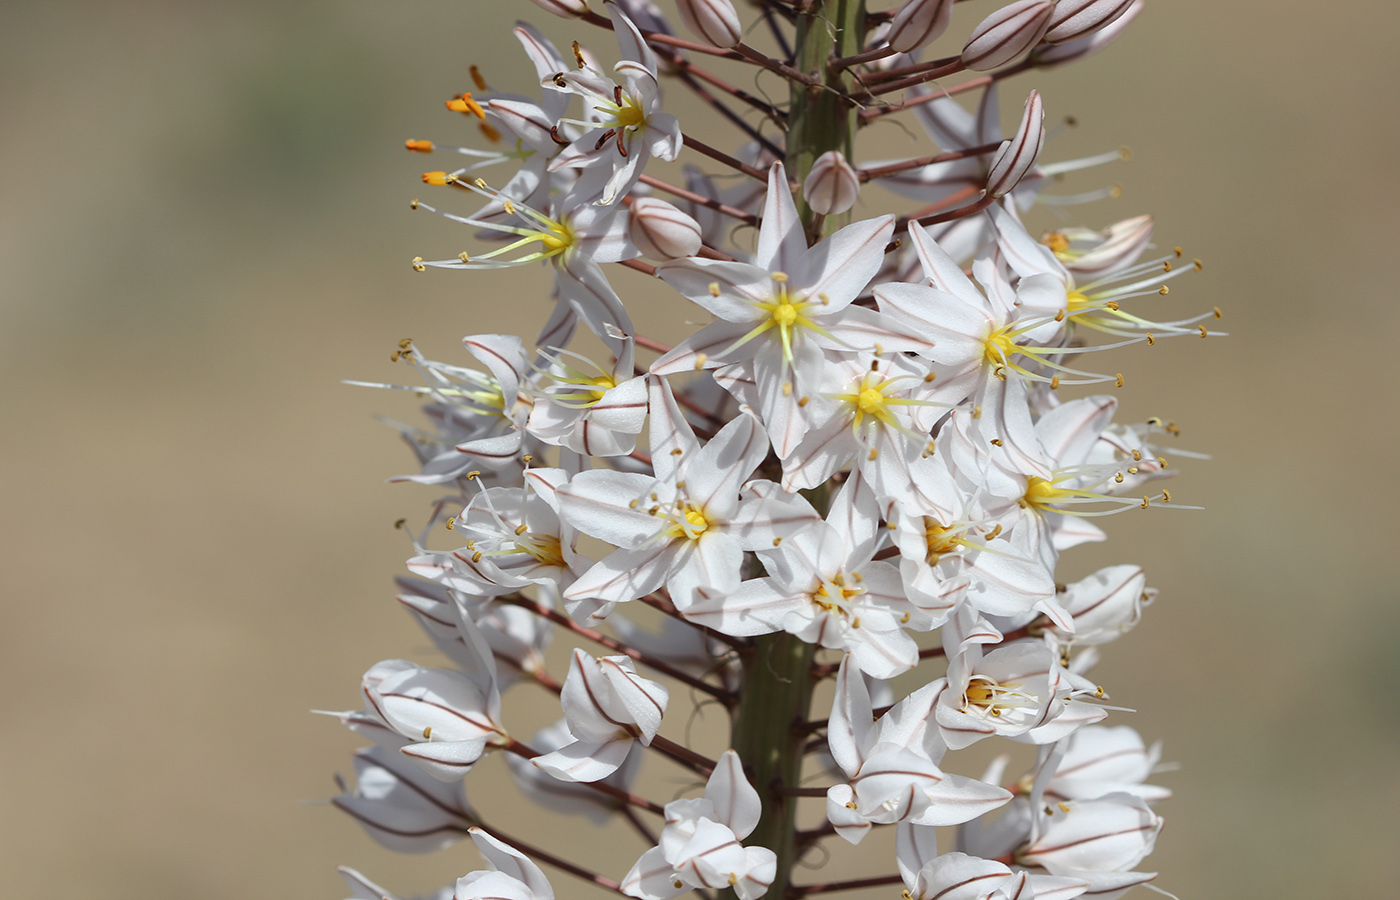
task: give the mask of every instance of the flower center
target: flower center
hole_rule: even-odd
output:
[[[526,532],[516,537],[515,544],[519,552],[524,552],[543,565],[558,567],[564,567],[565,563],[563,558],[560,539],[557,535]]]
[[[686,539],[691,540],[697,540],[708,530],[709,522],[703,511],[699,508],[687,502],[682,510],[677,510],[670,515],[670,523],[666,528],[664,533],[666,537],[672,540]]]
[[[983,676],[973,676],[964,692],[964,713],[976,709],[995,717],[1000,717],[1005,710],[1034,706],[1038,703],[1038,698],[1034,695],[1018,689],[1022,686],[1018,683],[999,683]]]

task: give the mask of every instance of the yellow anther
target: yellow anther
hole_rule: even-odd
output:
[[[483,190],[487,190],[489,187],[488,183],[482,178],[478,177],[471,182],[477,187]]]
[[[1155,345],[1155,337],[1151,333],[1147,333],[1146,337],[1147,345],[1151,346]]]
[[[1062,322],[1065,317],[1065,310],[1057,310],[1054,321],[1058,322]]]
[[[772,546],[777,547],[782,543],[782,537],[775,537],[772,541]]]
[[[516,215],[516,208],[513,202],[509,198],[503,199],[502,203],[504,210],[511,215]]]
[[[405,141],[405,145],[407,149],[414,152],[431,153],[434,148],[433,142],[429,140],[420,140],[410,139]]]
[[[579,42],[575,40],[572,43],[572,51],[578,68],[584,68],[586,63],[580,47]]]
[[[670,455],[675,456],[679,456],[684,453],[683,449],[679,447],[674,448],[670,451]]]
[[[730,872],[727,879],[730,886],[733,886],[737,884],[739,879],[736,873]]]
[[[398,345],[400,349],[409,349],[414,341],[410,338],[399,339]]]
[[[1109,301],[1105,303],[1105,307],[1110,310],[1117,311],[1120,309],[1120,305],[1115,301]]]
[[[417,210],[419,203],[418,199],[414,198],[410,203],[411,210]]]
[[[470,482],[479,478],[481,474],[479,470],[471,470],[466,473],[465,476]]]
[[[1167,462],[1164,458],[1159,456],[1159,457],[1154,458],[1161,468],[1167,468]]]
[[[414,257],[412,261],[412,268],[417,272],[424,272],[426,268],[423,264],[423,260],[422,257]]]
[[[928,372],[923,378],[923,382],[927,384],[933,382],[937,377],[935,372]]]
[[[455,517],[448,519],[446,523],[446,529],[450,531],[454,529],[455,525]]]
[[[1071,245],[1070,240],[1063,233],[1057,232],[1048,232],[1042,238],[1041,242],[1057,254],[1063,253],[1069,250]]]
[[[483,552],[478,550],[473,553],[471,558],[473,563],[479,563],[483,556]]]
[[[1207,329],[1203,326],[1198,326],[1201,338],[1205,338],[1209,335]]]
[[[1002,447],[1003,443],[1001,439],[997,438],[990,439],[990,445],[998,447]]]
[[[1163,285],[1158,291],[1159,295],[1165,296],[1169,294],[1169,288],[1167,285]]]
[[[514,529],[514,532],[517,536],[525,534],[528,530],[528,526],[522,523]]]
[[[639,500],[634,499],[628,502],[628,508],[635,510],[639,504]]]
[[[1221,308],[1217,306],[1213,308],[1214,319],[1215,317],[1218,321],[1222,317],[1222,313]]]
[[[788,280],[788,276],[786,273],[779,271],[774,271],[770,276],[772,281],[779,283],[786,283]]]
[[[1115,386],[1120,388],[1124,386],[1124,378],[1122,373],[1115,373]]]
[[[1203,268],[1203,262],[1198,258],[1193,259],[1193,266],[1196,271],[1201,271]]]
[[[694,369],[697,371],[702,370],[705,366],[707,355],[703,353],[698,353],[695,358]]]
[[[1135,475],[1139,473],[1139,468],[1136,466],[1132,466],[1128,468],[1128,473]]]
[[[1172,271],[1172,264],[1169,260],[1162,263],[1164,273],[1168,273]]]
[[[1121,484],[1124,480],[1124,476],[1122,472],[1115,473],[1114,479],[1115,483]]]
[[[971,414],[973,419],[979,419],[982,415],[982,407],[979,405],[974,405]]]
[[[1168,503],[1172,502],[1170,494],[1168,490],[1164,489],[1162,490],[1163,500]]]
[[[1130,148],[1126,146],[1122,146],[1119,148],[1120,158],[1125,161],[1131,160],[1132,156],[1132,152]]]
[[[431,726],[426,726],[422,732],[422,736],[424,740],[431,740],[431,733],[432,729]]]
[[[804,408],[810,402],[810,398],[808,396],[804,395],[797,401],[799,408]]]
[[[1131,452],[1132,457],[1136,461],[1141,461],[1142,457],[1141,451],[1134,448]]]
[[[721,292],[720,286],[718,282],[711,282],[708,286],[708,290],[711,295],[716,298],[720,296]]]
[[[1149,508],[1150,504],[1150,501],[1148,497],[1143,497],[1140,508],[1145,509]]]
[[[463,251],[458,254],[458,258],[464,263],[470,263],[470,255],[465,251]]]
[[[1057,803],[1057,805],[1061,812],[1066,813],[1070,811],[1069,807],[1063,802]]]
[[[878,458],[879,452],[877,448],[871,448],[868,454],[868,460],[873,462]]]
[[[793,392],[793,386],[791,382],[785,382],[782,384],[781,391],[783,397],[790,397]]]
[[[1174,247],[1174,255],[1178,258],[1183,257],[1183,251],[1181,247],[1177,246],[1178,247]]]
[[[1051,390],[1058,390],[1060,384],[1060,380],[1058,375],[1054,375],[1051,379],[1049,386]]]

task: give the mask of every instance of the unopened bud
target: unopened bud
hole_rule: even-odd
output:
[[[974,30],[960,57],[968,69],[979,71],[991,70],[1015,58],[1036,45],[1043,35],[1056,7],[1054,0],[1019,0],[986,17]]]
[[[689,31],[709,44],[722,48],[732,48],[742,40],[743,29],[737,13],[730,0],[677,0],[677,8],[682,20]]]
[[[1033,55],[1033,62],[1039,66],[1046,67],[1085,58],[1099,51],[1117,38],[1134,18],[1142,11],[1144,5],[1143,0],[1135,0],[1118,17],[1104,26],[1086,36],[1056,44],[1039,46]]]
[[[1035,163],[1042,147],[1045,135],[1043,126],[1044,114],[1043,103],[1038,92],[1033,90],[1028,97],[1024,109],[1023,116],[1013,137],[1002,143],[990,164],[987,190],[992,197],[1000,197],[1011,192]]]
[[[581,17],[589,11],[586,0],[532,0],[537,6],[555,15],[568,18]]]
[[[629,211],[629,237],[643,255],[655,260],[667,260],[695,256],[701,247],[701,227],[695,220],[670,203],[652,196],[634,200]]]
[[[1136,0],[1060,0],[1050,21],[1043,39],[1047,44],[1056,44],[1085,37],[1098,31],[1122,16]]]
[[[859,194],[860,184],[858,174],[839,151],[833,150],[824,153],[815,160],[803,186],[803,197],[812,210],[823,215],[833,215],[846,212],[853,206]]]
[[[887,37],[889,45],[898,52],[907,53],[925,46],[942,35],[950,21],[954,0],[907,0],[896,13],[891,23]]]

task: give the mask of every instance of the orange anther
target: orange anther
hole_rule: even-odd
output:
[[[411,151],[425,153],[429,153],[433,151],[434,145],[432,141],[426,140],[418,140],[410,139],[405,141],[405,147]]]
[[[443,171],[436,171],[432,172],[427,172],[422,174],[422,181],[427,184],[437,186],[444,186],[455,180],[455,177]]]

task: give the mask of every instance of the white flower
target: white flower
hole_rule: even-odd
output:
[[[873,559],[880,537],[876,504],[863,479],[853,475],[833,500],[828,518],[776,544],[755,549],[770,576],[746,581],[731,590],[701,589],[686,618],[729,635],[747,636],[786,631],[807,642],[852,653],[861,670],[877,678],[891,678],[917,665],[919,648],[902,626],[926,626],[905,597],[896,567]]]
[[[613,2],[606,3],[623,58],[613,69],[624,81],[621,85],[590,65],[581,64],[576,70],[558,72],[544,79],[543,86],[580,95],[591,110],[588,120],[559,120],[581,126],[585,131],[551,162],[550,169],[589,167],[575,190],[579,202],[597,197],[596,205],[610,206],[633,187],[651,155],[668,161],[676,158],[683,142],[676,117],[659,111],[660,94],[655,56],[629,17]]]
[[[907,696],[875,722],[866,683],[853,668],[851,655],[845,656],[838,671],[836,691],[828,727],[828,742],[832,756],[851,782],[833,786],[827,793],[827,817],[841,836],[853,844],[860,842],[874,823],[906,822],[927,827],[965,823],[1005,804],[1013,795],[1000,787],[958,775],[944,773],[936,763],[945,749],[932,722],[933,706],[941,681],[936,681]]]
[[[458,879],[453,900],[554,900],[554,892],[547,878],[535,864],[518,851],[475,826],[470,832],[472,839],[490,867],[488,871],[477,871]]]
[[[645,746],[650,744],[660,725],[670,694],[665,687],[636,673],[631,660],[625,656],[612,656],[596,659],[576,649],[561,695],[561,704],[574,742],[533,760],[534,764],[559,780],[574,782],[595,782],[612,775],[625,761],[635,738]]]
[[[768,193],[753,264],[696,258],[667,262],[657,267],[657,276],[719,318],[652,363],[653,374],[669,374],[746,362],[757,385],[757,407],[779,457],[784,458],[796,447],[806,430],[803,406],[820,390],[826,350],[871,350],[900,351],[921,346],[924,341],[899,329],[895,321],[870,310],[851,305],[879,269],[894,226],[893,215],[851,224],[809,249],[781,162],[770,168]]]
[[[741,900],[755,900],[764,893],[776,875],[776,854],[764,847],[743,847],[741,842],[756,828],[763,808],[758,794],[745,777],[737,753],[733,749],[725,751],[707,782],[703,799],[677,800],[665,805],[666,823],[657,846],[646,852],[623,879],[621,888],[624,893],[647,900],[669,900],[694,888],[733,888]]]
[[[601,618],[613,604],[633,600],[665,585],[678,608],[685,612],[697,587],[708,586],[724,592],[738,586],[743,555],[818,519],[815,512],[798,498],[785,502],[755,497],[741,500],[740,489],[766,455],[767,445],[751,414],[738,416],[702,447],[677,407],[664,378],[653,382],[651,458],[655,475],[598,470],[580,473],[559,489],[562,516],[580,530],[620,547],[592,567],[564,592],[564,600],[576,617],[592,614]]]

